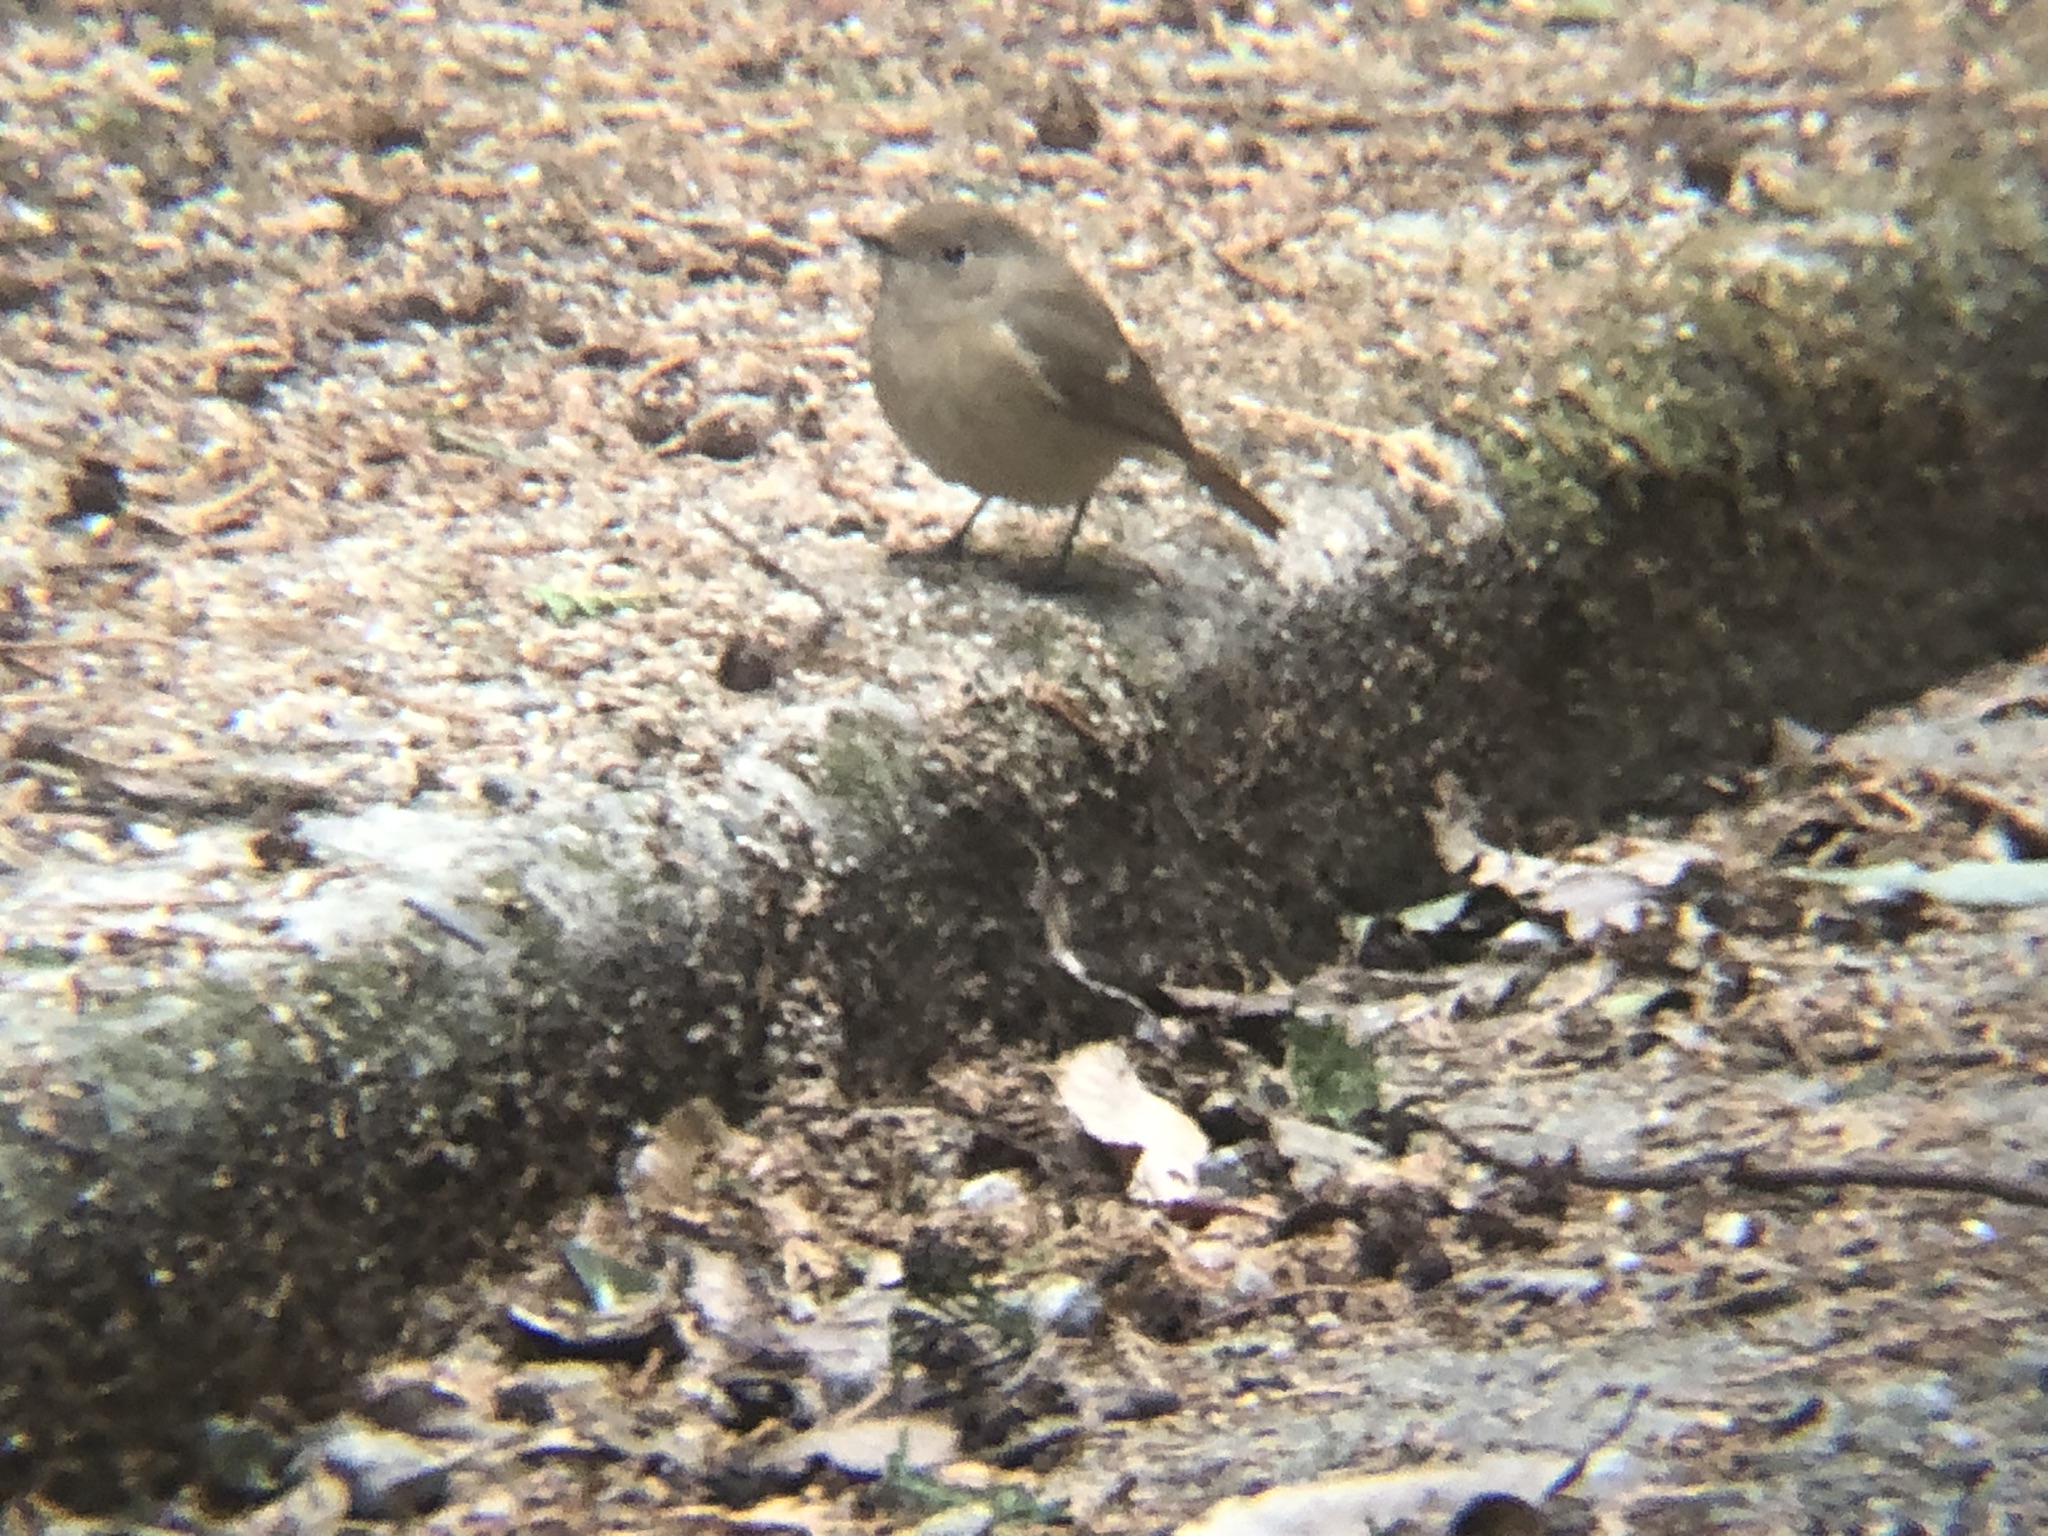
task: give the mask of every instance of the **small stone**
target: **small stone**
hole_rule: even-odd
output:
[[[1563,938],[1557,931],[1539,921],[1525,918],[1511,924],[1493,939],[1490,948],[1495,957],[1505,960],[1523,960],[1555,953],[1563,947]]]
[[[810,1430],[778,1444],[764,1453],[758,1465],[771,1470],[803,1471],[822,1461],[856,1478],[880,1478],[898,1460],[906,1471],[925,1471],[942,1465],[958,1455],[959,1436],[950,1424],[931,1416],[900,1416],[838,1424]]]
[[[735,397],[713,404],[689,423],[683,434],[681,445],[686,451],[720,462],[738,462],[754,456],[774,429],[775,419],[773,408],[766,402],[750,397]]]
[[[56,840],[60,846],[82,858],[101,864],[111,863],[114,859],[113,849],[106,839],[90,829],[82,828],[72,828],[59,833]]]
[[[1597,1270],[1557,1267],[1463,1276],[1456,1287],[1459,1296],[1474,1298],[1497,1295],[1514,1301],[1547,1303],[1590,1302],[1603,1293],[1609,1283],[1607,1277]]]
[[[408,1435],[374,1429],[355,1421],[341,1420],[314,1438],[294,1464],[305,1476],[321,1467],[343,1479],[349,1490],[349,1515],[356,1519],[404,1519],[431,1512],[447,1500],[450,1477],[450,1460]]]
[[[1178,1393],[1164,1387],[1139,1387],[1105,1405],[1101,1415],[1106,1422],[1140,1422],[1167,1416],[1179,1411],[1183,1401]]]
[[[0,274],[0,314],[18,313],[42,302],[46,291],[44,286],[14,274]]]
[[[1029,1293],[1029,1310],[1041,1328],[1054,1335],[1069,1338],[1090,1337],[1100,1324],[1104,1308],[1100,1291],[1077,1277],[1057,1274],[1039,1282]]]
[[[1270,1265],[1250,1255],[1240,1257],[1232,1269],[1229,1283],[1230,1295],[1236,1301],[1254,1301],[1273,1296],[1278,1291],[1278,1283]]]
[[[531,804],[536,797],[532,789],[517,779],[503,774],[488,774],[479,779],[476,788],[478,796],[486,803],[498,808],[513,808]]]
[[[1725,1212],[1710,1218],[1704,1225],[1703,1234],[1709,1241],[1719,1246],[1734,1249],[1751,1248],[1761,1237],[1761,1224],[1752,1215],[1739,1212]]]
[[[134,822],[127,825],[125,830],[130,841],[147,852],[159,854],[169,852],[178,845],[179,837],[176,831],[171,828],[151,823]]]
[[[898,1299],[887,1290],[865,1287],[828,1305],[813,1321],[787,1323],[784,1334],[804,1358],[807,1368],[831,1407],[859,1402],[877,1390],[890,1370],[890,1321]]]
[[[1245,1153],[1240,1147],[1227,1147],[1205,1157],[1198,1166],[1197,1177],[1200,1188],[1206,1193],[1235,1198],[1248,1197],[1256,1192],[1257,1180],[1247,1161]]]
[[[555,1412],[550,1394],[541,1383],[528,1380],[514,1380],[499,1387],[493,1397],[493,1414],[499,1419],[534,1426],[546,1423],[553,1419]]]
[[[1016,1206],[1024,1200],[1024,1191],[1014,1175],[1007,1172],[997,1171],[974,1178],[962,1185],[958,1197],[958,1203],[963,1209],[986,1211]]]
[[[475,1433],[477,1426],[464,1397],[428,1377],[403,1375],[394,1372],[365,1383],[361,1410],[365,1418],[382,1430],[435,1439],[464,1438]]]
[[[867,1286],[876,1289],[887,1289],[904,1285],[905,1271],[902,1257],[893,1251],[879,1250],[868,1256],[863,1277]]]
[[[1441,1246],[1433,1242],[1425,1242],[1413,1251],[1401,1267],[1400,1279],[1411,1289],[1417,1292],[1430,1290],[1450,1279],[1455,1271],[1449,1255]]]
[[[627,413],[624,421],[625,429],[634,441],[645,447],[652,447],[663,444],[683,431],[687,420],[676,405],[643,400],[635,403]]]
[[[911,1529],[910,1536],[985,1536],[995,1523],[995,1513],[991,1507],[979,1503],[957,1506],[943,1510],[927,1518]]]
[[[1049,1470],[1078,1447],[1085,1430],[1077,1420],[1061,1420],[1035,1425],[1026,1433],[984,1454],[990,1463],[1005,1470]]]
[[[1057,151],[1085,151],[1093,148],[1101,136],[1102,122],[1099,110],[1080,81],[1069,75],[1059,75],[1052,80],[1032,116],[1032,123],[1038,143],[1046,149]]]
[[[75,521],[98,517],[117,517],[125,510],[128,494],[120,466],[95,456],[81,459],[64,484],[65,510],[55,518],[54,522]]]
[[[721,654],[716,675],[721,686],[738,693],[764,692],[775,684],[779,670],[777,654],[772,648],[751,635],[740,635],[729,640]]]

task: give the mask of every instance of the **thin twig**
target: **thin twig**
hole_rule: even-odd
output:
[[[2048,1187],[2016,1179],[1931,1168],[1875,1164],[1867,1162],[1775,1168],[1753,1166],[1739,1153],[1726,1174],[1728,1182],[1739,1187],[1763,1190],[1778,1190],[1810,1187],[1835,1188],[1852,1186],[1974,1195],[2021,1206],[2048,1209]]]
[[[406,896],[401,903],[431,925],[477,953],[487,953],[489,948],[487,941],[451,916],[414,897]]]
[[[269,488],[282,478],[282,471],[276,463],[269,463],[240,485],[207,501],[178,509],[187,526],[201,537],[210,537],[233,529],[247,526],[254,521],[254,515],[229,517],[229,513],[258,493]]]
[[[1071,947],[1069,912],[1048,858],[1043,851],[1034,844],[1031,849],[1037,868],[1029,902],[1041,919],[1045,944],[1050,958],[1060,970],[1090,992],[1127,1006],[1142,1019],[1156,1027],[1159,1022],[1157,1015],[1141,998],[1112,984],[1095,979]]]
[[[1860,106],[1907,107],[1933,94],[1934,86],[1896,82],[1872,89],[1708,98],[1656,97],[1569,101],[1516,100],[1498,104],[1441,104],[1370,111],[1344,107],[1274,105],[1273,116],[1259,124],[1264,131],[1291,134],[1367,135],[1409,127],[1440,134],[1447,122],[1469,127],[1490,124],[1518,127],[1546,121],[1581,121],[1599,125],[1620,118],[1694,118],[1718,121],[1775,117],[1819,109],[1836,111]],[[1154,93],[1145,99],[1150,108],[1204,116],[1226,111],[1242,117],[1244,104],[1225,93]]]
[[[622,393],[625,398],[630,399],[636,396],[650,384],[670,373],[693,365],[702,354],[698,351],[671,353],[650,363],[623,385]]]
[[[1972,1195],[2026,1207],[2048,1209],[2048,1186],[1993,1175],[1869,1162],[1768,1167],[1752,1163],[1750,1149],[1714,1149],[1665,1167],[1640,1169],[1591,1169],[1580,1163],[1576,1147],[1560,1159],[1519,1160],[1477,1144],[1433,1117],[1411,1112],[1414,1122],[1443,1136],[1465,1156],[1501,1172],[1522,1176],[1561,1177],[1576,1187],[1622,1193],[1665,1192],[1702,1186],[1717,1179],[1736,1187],[1759,1190],[1863,1187]]]
[[[1649,1391],[1648,1385],[1638,1384],[1632,1391],[1617,1421],[1579,1456],[1564,1473],[1547,1487],[1543,1499],[1547,1501],[1569,1488],[1582,1477],[1594,1456],[1620,1439],[1633,1422]]]
[[[823,592],[768,554],[714,509],[707,505],[696,509],[705,521],[738,549],[748,562],[773,579],[779,580],[814,603],[820,610],[820,621],[807,639],[811,645],[820,644],[836,628],[840,618],[839,610]]]

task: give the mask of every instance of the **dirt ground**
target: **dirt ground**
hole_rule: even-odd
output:
[[[937,193],[995,198],[1067,245],[1114,300],[1195,426],[1298,522],[1276,550],[1242,538],[1165,470],[1120,474],[1091,519],[1080,566],[1312,588],[1361,544],[1390,551],[1430,530],[1360,526],[1354,485],[1454,517],[1463,476],[1422,427],[1500,424],[1540,363],[1657,292],[1660,262],[1685,242],[1857,221],[1881,182],[1955,160],[1947,90],[1975,116],[2032,134],[2048,41],[2009,6],[1456,4],[973,6],[482,4],[308,8],[281,0],[8,7],[0,134],[0,714],[9,722],[0,865],[146,873],[119,919],[45,887],[4,909],[9,984],[66,996],[154,984],[222,954],[277,952],[275,898],[316,881],[275,824],[308,803],[348,811],[446,790],[487,803],[629,783],[714,784],[730,744],[797,697],[824,711],[880,679],[943,714],[994,656],[1043,643],[1048,604],[1005,576],[1056,524],[1015,509],[990,520],[989,559],[964,582],[885,556],[933,542],[968,506],[904,457],[874,410],[860,345],[874,277],[852,234]]]

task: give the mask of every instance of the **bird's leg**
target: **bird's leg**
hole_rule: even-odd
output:
[[[965,521],[937,549],[938,553],[955,558],[964,557],[969,530],[993,497],[983,495]]]
[[[1048,574],[1050,583],[1058,583],[1065,574],[1078,533],[1092,500],[1092,493],[1082,497],[1077,503],[1055,559],[1050,566]]]

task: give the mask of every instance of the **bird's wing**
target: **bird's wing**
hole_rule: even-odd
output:
[[[1142,357],[1130,346],[1110,308],[1094,292],[1073,288],[1032,288],[1006,295],[999,323],[1050,395],[1074,416],[1092,421],[1181,456],[1194,449],[1185,428]]]
[[[1285,525],[1281,516],[1243,482],[1225,461],[1195,445],[1142,357],[1132,348],[1105,302],[1085,288],[1036,288],[1006,296],[996,324],[1049,394],[1066,412],[1177,456],[1210,494],[1261,533],[1274,537]]]

